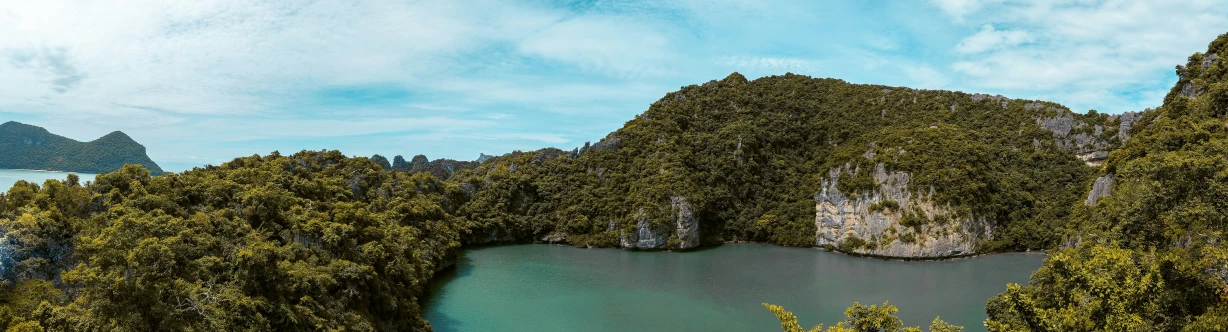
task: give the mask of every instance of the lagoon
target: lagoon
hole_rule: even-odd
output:
[[[455,268],[447,269],[433,280],[424,304],[427,318],[436,331],[779,331],[779,321],[760,303],[767,302],[784,306],[799,317],[799,321],[806,329],[820,323],[830,325],[842,320],[844,309],[856,302],[875,305],[887,301],[898,307],[906,325],[927,327],[936,315],[972,331],[983,331],[984,305],[989,298],[1005,290],[1006,283],[1025,283],[1046,257],[1041,254],[1013,253],[944,261],[893,261],[856,257],[814,249],[745,244],[726,245],[689,252],[637,252],[615,249],[586,249],[554,245],[532,244],[473,248],[462,251]]]

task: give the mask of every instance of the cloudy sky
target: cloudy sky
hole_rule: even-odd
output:
[[[352,155],[415,155],[471,160],[479,155],[554,146],[568,149],[605,136],[669,91],[740,72],[750,78],[789,72],[856,82],[987,93],[1060,102],[1077,111],[1125,112],[1158,105],[1175,80],[1174,67],[1228,29],[1228,7],[1214,1],[976,1],[972,0],[894,1],[812,1],[778,2],[760,0],[646,1],[289,1],[285,0],[147,1],[39,1],[0,1],[0,122],[14,120],[46,127],[53,132],[86,142],[118,129],[146,145],[150,156],[169,170],[228,160],[236,156],[328,148]]]

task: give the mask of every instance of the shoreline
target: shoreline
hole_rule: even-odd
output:
[[[726,245],[745,245],[818,250],[852,257],[888,261],[919,262],[935,262],[964,260],[1003,254],[1048,255],[1046,250],[1014,251],[983,253],[976,253],[967,255],[936,257],[904,257],[884,256],[860,254],[841,251],[833,248],[817,247],[797,247],[766,243],[743,241],[727,241],[717,244],[706,245],[682,250],[675,249],[657,250],[638,250],[616,247],[577,247],[566,243],[536,242],[519,242],[487,243],[463,246],[457,249],[462,252],[463,250],[513,245],[534,244],[554,245],[581,249],[606,249],[643,252],[682,253],[714,249]]]
[[[91,174],[86,172],[67,171],[47,170],[25,169],[20,169],[0,168],[0,170],[21,171],[35,172],[52,173],[60,173],[79,174],[77,175],[86,174]],[[96,175],[98,174],[93,174]]]

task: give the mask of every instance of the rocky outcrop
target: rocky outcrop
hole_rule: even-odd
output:
[[[1114,179],[1114,175],[1110,173],[1104,176],[1099,177],[1094,181],[1093,186],[1085,202],[1085,206],[1095,206],[1099,198],[1111,195]]]
[[[673,197],[671,200],[671,209],[674,213],[675,219],[676,234],[680,242],[677,248],[684,249],[698,247],[700,243],[699,236],[699,223],[697,219],[693,214],[691,205],[685,197]]]
[[[1107,125],[1097,124],[1090,124],[1066,110],[1034,102],[1024,106],[1029,110],[1044,108],[1055,116],[1037,118],[1037,124],[1053,134],[1054,142],[1059,148],[1070,151],[1090,166],[1100,166],[1112,150],[1129,138],[1129,132],[1138,117],[1138,113],[1132,112],[1109,116]]]
[[[932,188],[928,193],[920,194],[910,187],[911,175],[904,172],[888,172],[882,164],[877,164],[872,175],[877,189],[860,193],[851,197],[840,191],[837,184],[841,176],[854,176],[863,170],[840,167],[829,171],[828,178],[822,181],[822,190],[815,195],[816,207],[816,245],[834,248],[851,253],[888,257],[911,258],[939,258],[974,254],[979,240],[992,240],[992,230],[985,221],[973,217],[957,218],[954,209],[934,203]]]
[[[637,225],[635,231],[629,232],[624,231],[620,233],[620,246],[624,248],[647,250],[678,249],[688,249],[700,246],[699,235],[699,223],[692,210],[692,206],[685,197],[672,197],[670,204],[670,210],[671,222],[653,222],[642,208],[636,213]]]

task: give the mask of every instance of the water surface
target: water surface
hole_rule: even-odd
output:
[[[927,327],[935,316],[966,327],[966,331],[983,331],[984,306],[988,298],[1003,291],[1007,282],[1025,283],[1042,262],[1044,255],[1016,253],[947,261],[915,262],[891,261],[854,257],[815,249],[791,248],[762,245],[727,245],[686,253],[636,252],[614,249],[584,249],[562,246],[540,244],[488,247],[464,250],[455,268],[444,272],[432,284],[425,306],[426,317],[437,331],[777,331],[780,323],[760,303],[771,302],[794,312],[806,329],[821,322],[827,325],[843,320],[843,311],[855,301],[865,304],[887,301],[900,308],[899,315],[907,325]]]
[[[20,180],[23,180],[41,185],[48,179],[65,180],[68,174],[79,174],[81,185],[88,181],[92,181],[96,175],[92,174],[84,174],[73,172],[42,171],[34,170],[0,169],[0,192],[6,192],[11,188],[13,184]]]

